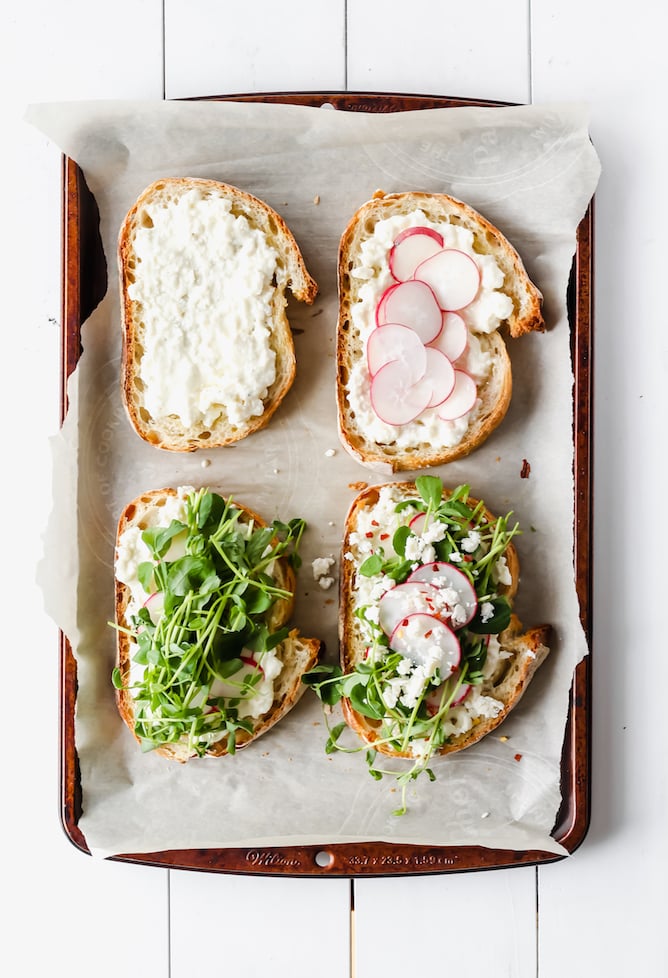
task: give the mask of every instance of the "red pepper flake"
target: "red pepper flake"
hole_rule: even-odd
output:
[[[433,634],[433,630],[431,629],[425,633],[424,636],[425,639],[429,639],[432,635]]]
[[[382,533],[380,536],[380,540],[384,540],[383,541],[389,538],[389,534],[387,533]]]
[[[365,533],[366,538],[372,538],[374,534],[373,533],[372,531],[369,531]]]
[[[376,520],[372,520],[371,523],[371,525],[377,527],[380,525]]]
[[[522,759],[522,754],[520,753],[518,753],[514,755],[514,759],[518,762]]]
[[[525,459],[522,460],[522,466],[520,474],[520,478],[525,479],[529,478],[530,473],[531,469],[530,463]]]

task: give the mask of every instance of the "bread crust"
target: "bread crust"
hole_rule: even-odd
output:
[[[462,438],[454,445],[433,444],[417,436],[412,446],[374,441],[355,417],[348,400],[351,371],[354,364],[366,358],[363,341],[353,326],[352,311],[359,298],[359,287],[351,273],[364,242],[373,235],[374,228],[380,220],[421,210],[430,221],[444,221],[465,227],[474,234],[476,250],[493,256],[504,275],[503,292],[513,299],[513,313],[500,326],[512,338],[545,328],[542,312],[542,294],[529,278],[518,253],[501,232],[470,206],[447,195],[412,192],[389,194],[379,191],[356,211],[342,235],[339,247],[338,266],[339,307],[336,350],[337,370],[337,418],[339,437],[343,445],[358,462],[376,471],[387,473],[418,470],[446,463],[467,456],[486,440],[506,416],[512,394],[512,370],[504,339],[498,329],[484,338],[492,358],[491,375],[478,389],[479,404],[471,414],[468,427]]]
[[[308,272],[298,244],[283,218],[263,201],[236,187],[213,180],[194,178],[164,178],[153,183],[142,192],[128,212],[120,228],[117,251],[122,320],[121,391],[123,401],[130,423],[140,437],[158,448],[178,452],[190,452],[202,448],[220,447],[234,443],[266,426],[292,385],[296,371],[294,344],[286,311],[288,288],[297,300],[312,305],[318,293],[318,286]],[[198,190],[206,197],[221,197],[232,201],[232,214],[245,216],[253,227],[259,228],[279,256],[272,302],[270,343],[276,358],[276,376],[263,399],[263,412],[240,425],[231,424],[224,411],[212,426],[198,420],[187,428],[176,415],[154,419],[146,408],[141,366],[143,356],[141,310],[128,293],[140,270],[134,248],[135,233],[147,219],[147,208],[154,205],[166,205],[192,190]]]
[[[483,695],[491,696],[503,705],[496,717],[477,717],[470,730],[452,737],[438,752],[443,755],[462,750],[476,743],[499,725],[519,702],[536,671],[548,656],[551,625],[543,624],[525,631],[518,617],[512,613],[509,625],[498,637],[502,649],[511,653],[478,688]],[[340,663],[343,674],[349,673],[365,657],[365,644],[361,641],[355,613],[354,586],[358,559],[345,559],[346,552],[356,557],[356,548],[350,536],[355,532],[358,517],[363,510],[372,510],[378,501],[383,484],[366,488],[353,500],[346,517],[341,561],[339,619]],[[344,697],[341,702],[344,719],[350,728],[367,744],[379,753],[395,757],[414,757],[410,751],[399,752],[378,741],[380,723],[362,715],[353,708],[349,700]],[[512,603],[519,587],[520,569],[517,551],[511,541],[504,553],[511,581],[498,590]],[[402,498],[417,498],[414,482],[396,482],[391,484]],[[488,522],[495,518],[486,506],[483,511]],[[479,501],[469,495],[469,503],[474,507]],[[450,490],[443,489],[444,498],[450,495]]]
[[[324,646],[320,639],[302,637],[297,628],[293,628],[283,642],[275,650],[275,654],[285,663],[274,684],[274,700],[269,711],[252,721],[252,733],[237,729],[235,735],[236,751],[246,747],[269,730],[293,708],[303,694],[305,687],[301,681],[302,675],[317,663]],[[133,698],[129,686],[130,664],[132,644],[126,629],[131,627],[126,614],[131,595],[128,587],[115,577],[115,611],[117,628],[116,665],[120,671],[122,688],[115,690],[117,707],[121,717],[139,744],[140,739],[135,732],[135,719]],[[291,598],[279,598],[268,611],[266,621],[269,631],[276,631],[288,623],[294,610],[295,574],[287,559],[280,558],[274,562],[273,574],[278,586],[290,592]],[[160,500],[178,495],[173,487],[146,491],[127,504],[119,518],[116,537],[116,547],[127,528],[131,526],[143,527],[148,513]],[[184,742],[157,746],[153,752],[164,757],[183,763],[195,755]],[[235,501],[234,505],[242,512],[241,520],[265,528],[267,524],[257,513]],[[227,738],[210,745],[204,756],[221,757],[228,753]]]

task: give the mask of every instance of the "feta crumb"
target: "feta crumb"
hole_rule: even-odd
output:
[[[326,590],[330,588],[334,582],[334,578],[328,576],[326,577],[320,577],[318,581],[319,586],[324,590]]]
[[[512,585],[512,578],[505,556],[502,556],[498,558],[493,567],[492,577],[497,583],[505,585]]]
[[[315,558],[312,562],[313,580],[317,580],[327,575],[330,570],[335,563],[335,558],[331,556]]]
[[[329,458],[334,457],[336,453],[334,449],[329,449],[325,451],[325,457]]]
[[[439,542],[444,539],[447,529],[445,525],[437,521],[431,523],[421,534],[425,543],[434,543]]]
[[[488,602],[484,602],[481,607],[481,621],[485,623],[492,619],[494,614],[494,607],[492,603]]]
[[[480,545],[481,541],[481,535],[479,531],[471,530],[465,538],[460,542],[461,549],[468,553],[474,553]]]

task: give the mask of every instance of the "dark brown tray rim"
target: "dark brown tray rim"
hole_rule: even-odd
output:
[[[196,849],[121,854],[110,858],[115,861],[169,868],[241,874],[348,878],[443,873],[549,864],[565,857],[540,850],[503,850],[477,846],[422,846],[369,842],[320,846]],[[575,575],[582,623],[591,649],[592,591],[590,560],[593,527],[591,460],[592,456],[593,202],[580,223],[569,292],[569,311],[574,378]],[[63,160],[61,419],[67,412],[66,383],[80,356],[80,326],[86,315],[83,292],[93,286],[81,270],[91,244],[83,235],[96,233],[96,207],[77,164],[66,156]],[[577,665],[571,690],[562,759],[562,803],[552,835],[570,855],[581,845],[589,828],[591,791],[591,654]],[[387,93],[319,92],[261,93],[239,94],[191,100],[224,100],[321,106],[327,103],[340,110],[380,113],[463,106],[503,106],[509,104],[487,100]],[[74,740],[74,713],[77,687],[76,664],[65,635],[60,634],[60,816],[65,834],[77,849],[90,853],[78,823],[82,805],[77,755]]]

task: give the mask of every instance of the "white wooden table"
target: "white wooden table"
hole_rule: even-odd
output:
[[[78,0],[29,0],[5,13],[0,37],[3,143],[2,299],[4,312],[2,409],[5,456],[2,495],[4,522],[4,803],[2,972],[14,975],[52,974],[186,978],[199,972],[366,978],[437,969],[467,978],[480,975],[548,978],[668,974],[666,812],[668,773],[663,697],[668,681],[663,621],[665,529],[662,525],[668,362],[665,322],[665,245],[659,236],[667,224],[664,22],[658,3],[640,0],[630,8],[603,0],[461,4],[446,0],[352,0],[227,3],[223,0],[118,0],[106,6]],[[57,431],[60,297],[60,153],[22,119],[30,101],[165,97],[299,90],[391,91],[525,102],[587,101],[591,108],[591,133],[604,167],[596,201],[594,680],[592,817],[589,835],[575,855],[556,864],[477,873],[365,880],[242,877],[141,867],[92,859],[75,851],[60,828],[58,810],[58,675],[56,627],[44,613],[34,574],[51,499],[49,436]]]

